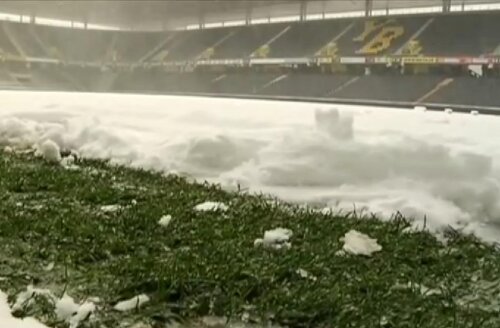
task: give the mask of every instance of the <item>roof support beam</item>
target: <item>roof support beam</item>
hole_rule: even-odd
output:
[[[452,0],[442,0],[442,11],[445,13],[447,13],[451,11],[451,8]]]
[[[252,13],[253,9],[253,5],[252,1],[248,1],[246,2],[245,15],[245,23],[246,25],[250,25],[251,23]]]
[[[300,21],[302,21],[302,22],[306,20],[307,12],[307,6],[308,2],[304,0],[302,0],[300,3]]]
[[[368,17],[372,16],[373,8],[373,0],[365,0],[365,16]]]
[[[198,13],[198,22],[200,30],[205,28],[205,16],[206,10],[204,1],[199,4]]]

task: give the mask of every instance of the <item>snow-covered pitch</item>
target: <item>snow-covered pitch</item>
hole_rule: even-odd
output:
[[[497,143],[500,136],[500,119],[494,116],[422,111],[339,105],[169,96],[67,93],[48,93],[0,91],[0,145],[17,148],[36,146],[50,140],[63,149],[73,149],[84,157],[111,159],[117,163],[169,172],[185,172],[197,178],[220,183],[229,188],[240,187],[274,194],[286,200],[318,204],[339,209],[374,212],[387,219],[396,211],[415,220],[416,224],[422,226],[424,219],[429,229],[439,229],[449,225],[475,233],[485,240],[499,242],[500,206],[500,148]]]

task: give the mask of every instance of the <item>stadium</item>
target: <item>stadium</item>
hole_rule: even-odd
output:
[[[500,2],[495,0],[287,0],[248,1],[228,0],[193,1],[0,1],[0,245],[0,328],[184,327],[500,327],[500,153],[496,139],[500,126]]]
[[[117,92],[236,94],[257,97],[268,96],[318,98],[346,102],[397,102],[404,104],[454,105],[460,108],[482,107],[486,108],[499,106],[495,96],[498,42],[496,34],[498,14],[484,9],[489,7],[482,1],[456,1],[443,4],[439,1],[384,1],[365,2],[361,1],[324,2],[320,7],[318,1],[275,4],[268,13],[264,4],[254,2],[219,17],[215,15],[227,1],[198,8],[195,4],[183,4],[186,18],[178,17],[176,25],[161,31],[109,31],[54,27],[6,21],[2,22],[2,58],[4,63],[0,77],[2,86],[9,88],[19,88],[80,91]],[[33,20],[19,4],[6,1],[6,11],[11,7],[23,22]],[[58,12],[64,18],[65,12],[44,4],[47,14]],[[123,15],[131,15],[136,8],[123,4]],[[85,20],[69,11],[66,21],[75,24],[71,19]],[[154,28],[154,20],[145,15],[144,19]],[[176,12],[178,8],[165,6],[164,11]],[[436,8],[445,11],[447,15],[435,15]],[[272,12],[276,14],[291,13],[284,17],[271,17]],[[202,20],[193,25],[193,15]],[[249,21],[249,26],[231,26]],[[150,8],[146,2],[138,8]],[[152,2],[161,9],[163,4]],[[412,11],[411,4],[419,6]]]

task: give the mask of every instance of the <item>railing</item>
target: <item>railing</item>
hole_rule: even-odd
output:
[[[500,65],[500,56],[483,57],[461,56],[343,56],[334,58],[330,57],[311,57],[289,58],[245,58],[223,59],[203,59],[188,61],[142,62],[144,63],[128,62],[116,62],[106,61],[100,62],[68,61],[62,61],[58,59],[50,58],[29,57],[25,58],[18,56],[6,54],[8,55],[0,55],[0,60],[15,62],[27,62],[32,63],[41,62],[49,64],[58,64],[97,67],[105,66],[128,67],[173,67],[221,66],[243,66],[247,67],[257,65],[283,66],[298,65],[317,66],[337,63],[347,65],[374,65],[401,64],[424,65]]]

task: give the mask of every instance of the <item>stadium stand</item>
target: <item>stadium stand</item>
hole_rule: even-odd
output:
[[[386,101],[398,101],[415,102],[421,98],[443,80],[443,76],[425,75],[418,75],[410,76],[398,74],[391,74],[387,75],[373,75],[360,77],[357,81],[331,94],[332,97],[350,99],[362,99]]]
[[[47,57],[47,54],[42,44],[34,37],[33,30],[33,26],[29,24],[22,24],[10,23],[4,22],[3,27],[5,34],[10,36],[11,42],[17,42],[17,50],[22,53],[23,57]]]
[[[313,73],[292,73],[270,85],[262,90],[262,94],[285,96],[293,96],[299,94],[308,97],[325,97],[331,94],[335,90],[347,83],[357,76],[329,74]]]
[[[5,28],[5,25],[9,23],[2,22],[1,24],[0,22],[0,56],[13,55],[19,55],[15,45],[12,43],[11,39],[6,32]]]
[[[175,37],[179,40],[168,46],[167,47],[166,59],[174,61],[179,60],[192,60],[200,58],[211,58],[214,54],[214,47],[224,41],[233,34],[233,31],[226,29],[211,29],[213,30],[199,31],[187,31],[181,35],[179,34]]]
[[[499,86],[499,82],[498,78],[482,78],[460,77],[455,77],[451,83],[440,91],[431,96],[427,101],[431,103],[442,103],[458,105],[464,104],[474,106],[479,106],[500,107],[500,97],[498,97]]]
[[[30,85],[30,87],[34,89],[45,90],[78,91],[87,91],[87,89],[81,86],[81,83],[75,84],[75,82],[65,77],[65,73],[59,68],[49,67],[38,67],[30,70],[30,80],[24,83]]]
[[[496,98],[500,44],[500,14],[496,12],[481,12],[470,14],[454,14],[359,18],[280,23],[183,31],[151,32],[83,30],[5,22],[0,27],[0,87],[68,90],[165,93],[202,93],[264,96],[313,97],[336,99],[417,103],[434,103],[500,107],[500,102]],[[472,77],[466,62],[467,56],[476,56],[479,61],[476,68],[486,73]],[[454,56],[439,66],[437,60],[446,56]]]
[[[234,34],[218,45],[214,47],[214,58],[245,58],[253,56],[257,56],[257,50],[269,43],[273,41],[274,38],[280,37],[280,33],[284,33],[288,25],[284,24],[270,24],[268,25],[259,25],[247,27],[238,27],[234,29]],[[262,53],[259,57],[267,57],[266,53]]]
[[[487,14],[471,15],[458,14],[439,17],[421,34],[420,39],[425,54],[442,56],[449,55],[460,55],[464,56],[471,55],[485,55],[497,53],[497,47],[500,46],[500,35],[496,32],[500,30],[500,16],[497,14]]]
[[[214,93],[245,94],[259,94],[263,86],[277,77],[277,73],[265,73],[245,72],[237,73],[220,75],[216,80],[211,82],[210,88]]]
[[[318,55],[320,50],[333,42],[338,50],[337,55],[363,55],[368,56],[388,54],[397,54],[410,40],[417,39],[422,45],[423,53],[430,55],[481,55],[494,54],[500,42],[500,37],[495,33],[500,27],[499,14],[481,13],[481,14],[434,16],[402,17],[363,19],[350,19],[255,25],[247,27],[222,28],[179,32],[154,32],[92,31],[3,22],[0,31],[0,46],[4,52],[19,53],[14,40],[28,55],[38,57],[49,54],[56,58],[55,53],[70,61],[93,61],[102,62],[110,52],[115,51],[120,61],[137,61],[163,41],[172,36],[170,40],[156,49],[156,53],[166,52],[168,60],[191,60],[201,58],[237,58],[258,57],[297,57]]]
[[[360,20],[356,21],[353,25],[337,42],[341,55],[363,55],[370,56],[394,53],[404,45],[428,20],[424,17],[408,17],[406,18],[391,18]]]
[[[292,57],[313,56],[320,51],[320,49],[332,41],[345,29],[350,25],[343,21],[329,21],[325,22],[319,21],[318,22],[298,23],[288,25],[288,30],[279,38],[270,44],[270,57]]]
[[[121,61],[133,63],[138,61],[148,53],[146,52],[159,44],[167,35],[167,33],[158,33],[136,32],[116,32],[112,34],[111,42],[106,51],[107,58],[111,58],[112,61]]]
[[[10,74],[7,70],[1,67],[0,68],[0,89],[13,89],[22,88],[21,84],[18,83]]]
[[[211,81],[216,78],[216,75],[210,74],[178,73],[167,73],[156,70],[141,70],[139,71],[132,71],[120,73],[113,86],[113,91],[128,92],[138,92],[155,93],[176,92],[209,93],[213,91],[210,88]]]
[[[51,57],[67,62],[101,62],[105,61],[109,46],[112,42],[112,33],[105,31],[92,31],[64,28],[60,28],[49,26],[36,26],[35,33],[46,46]]]

